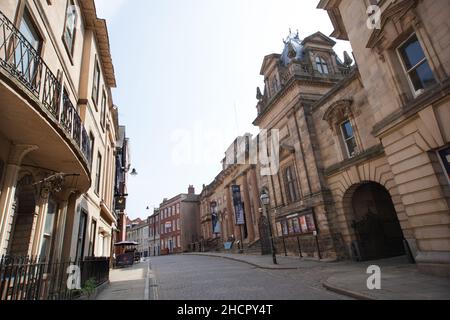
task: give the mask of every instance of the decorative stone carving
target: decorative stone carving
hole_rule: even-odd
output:
[[[327,121],[330,126],[334,131],[335,124],[347,118],[354,117],[350,106],[354,103],[352,99],[342,99],[344,100],[339,100],[330,105],[323,116],[323,120]]]

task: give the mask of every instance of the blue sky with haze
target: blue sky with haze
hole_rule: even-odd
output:
[[[169,198],[186,191],[189,184],[194,184],[197,193],[201,191],[202,185],[210,183],[220,171],[225,150],[237,136],[247,132],[258,133],[252,124],[256,116],[256,86],[263,88],[263,78],[259,74],[264,55],[282,52],[283,46],[282,39],[287,37],[290,27],[294,33],[298,28],[301,39],[319,30],[328,36],[333,30],[326,11],[316,9],[317,0],[96,0],[98,16],[107,19],[113,59],[118,86],[113,92],[115,104],[119,106],[120,123],[127,126],[127,134],[131,140],[131,152],[132,166],[138,170],[138,176],[129,178],[128,214],[132,218],[147,216],[146,206],[157,207],[165,196]],[[343,50],[352,51],[348,42],[338,42],[335,48],[341,59]]]

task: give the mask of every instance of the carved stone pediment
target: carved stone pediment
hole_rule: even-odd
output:
[[[417,6],[418,0],[386,0],[390,2],[386,8],[382,9],[380,25],[380,29],[374,29],[366,45],[367,48],[374,48],[378,46],[383,41],[385,28],[386,24],[391,21],[396,22],[406,15],[409,11]]]
[[[353,100],[351,99],[342,99],[344,100],[339,100],[330,105],[326,111],[323,117],[323,120],[327,121],[331,128],[333,128],[336,123],[341,121],[352,116],[353,114],[351,108],[352,103],[353,105]]]
[[[280,159],[284,159],[288,157],[294,153],[295,151],[295,147],[287,143],[281,143],[280,146],[280,151],[279,155]]]

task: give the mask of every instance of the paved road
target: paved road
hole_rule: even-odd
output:
[[[207,257],[183,255],[154,257],[150,260],[152,283],[148,299],[175,300],[248,300],[253,299],[258,300],[337,299],[349,299],[343,296],[330,292],[323,288],[318,277],[304,270],[262,270],[243,263],[212,257]]]

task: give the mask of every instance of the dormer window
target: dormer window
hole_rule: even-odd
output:
[[[319,73],[324,74],[328,74],[329,72],[328,66],[325,60],[321,57],[316,57],[316,66]]]
[[[419,95],[426,89],[436,83],[434,76],[428,62],[421,45],[416,35],[415,34],[398,48],[398,51],[402,61],[403,66],[405,70],[411,87],[415,95]]]
[[[353,127],[350,121],[351,120],[346,119],[341,125],[341,131],[344,143],[346,147],[348,157],[350,158],[355,156],[357,152],[357,146],[354,132]]]
[[[278,80],[276,76],[274,76],[274,78],[272,80],[272,95],[275,95],[279,90],[279,84]]]

